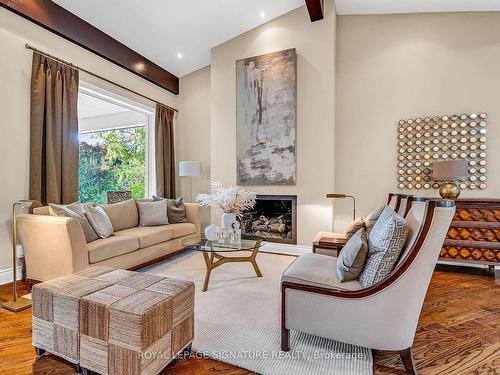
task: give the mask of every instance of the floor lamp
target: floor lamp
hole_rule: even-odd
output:
[[[18,312],[31,307],[31,300],[23,297],[18,298],[17,293],[17,235],[16,212],[16,207],[26,208],[30,208],[34,202],[30,200],[18,200],[13,204],[12,211],[12,242],[13,272],[13,280],[12,284],[13,296],[13,300],[2,303],[2,307],[6,309],[14,312]]]
[[[344,194],[340,194],[332,193],[331,194],[327,194],[327,198],[330,199],[340,199],[351,198],[353,201],[353,220],[357,219],[356,218],[356,204],[354,196]],[[332,227],[333,225],[333,215],[332,217]],[[332,204],[332,208],[333,210],[333,206]]]
[[[189,177],[189,194],[190,202],[193,202],[192,191],[192,177],[200,177],[202,172],[201,165],[201,161],[179,161],[179,177]]]

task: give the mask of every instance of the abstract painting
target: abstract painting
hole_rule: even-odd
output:
[[[295,48],[281,51],[239,60],[236,63],[237,135],[237,166],[238,184],[245,186],[296,185],[296,53]]]

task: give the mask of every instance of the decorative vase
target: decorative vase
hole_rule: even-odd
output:
[[[205,229],[205,236],[207,240],[212,241],[216,241],[218,238],[218,231],[219,229],[217,225],[213,224],[212,224]]]
[[[222,216],[222,228],[225,230],[233,229],[233,225],[236,221],[237,224],[236,215],[233,213],[224,213]]]

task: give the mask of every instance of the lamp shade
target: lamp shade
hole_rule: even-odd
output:
[[[432,176],[434,181],[455,181],[464,180],[468,178],[468,164],[466,160],[451,160],[447,161],[442,161],[434,162],[432,167],[433,171]]]
[[[201,176],[201,162],[199,161],[180,161],[179,164],[179,176],[186,176],[197,177]]]

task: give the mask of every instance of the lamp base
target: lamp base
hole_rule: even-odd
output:
[[[440,187],[439,192],[442,198],[445,199],[457,199],[460,195],[461,191],[460,189],[455,183],[451,182],[446,182],[448,183],[445,183]]]
[[[16,300],[18,301],[9,301],[2,303],[2,307],[10,311],[17,312],[30,308],[32,304],[32,301],[23,297],[21,297]]]

